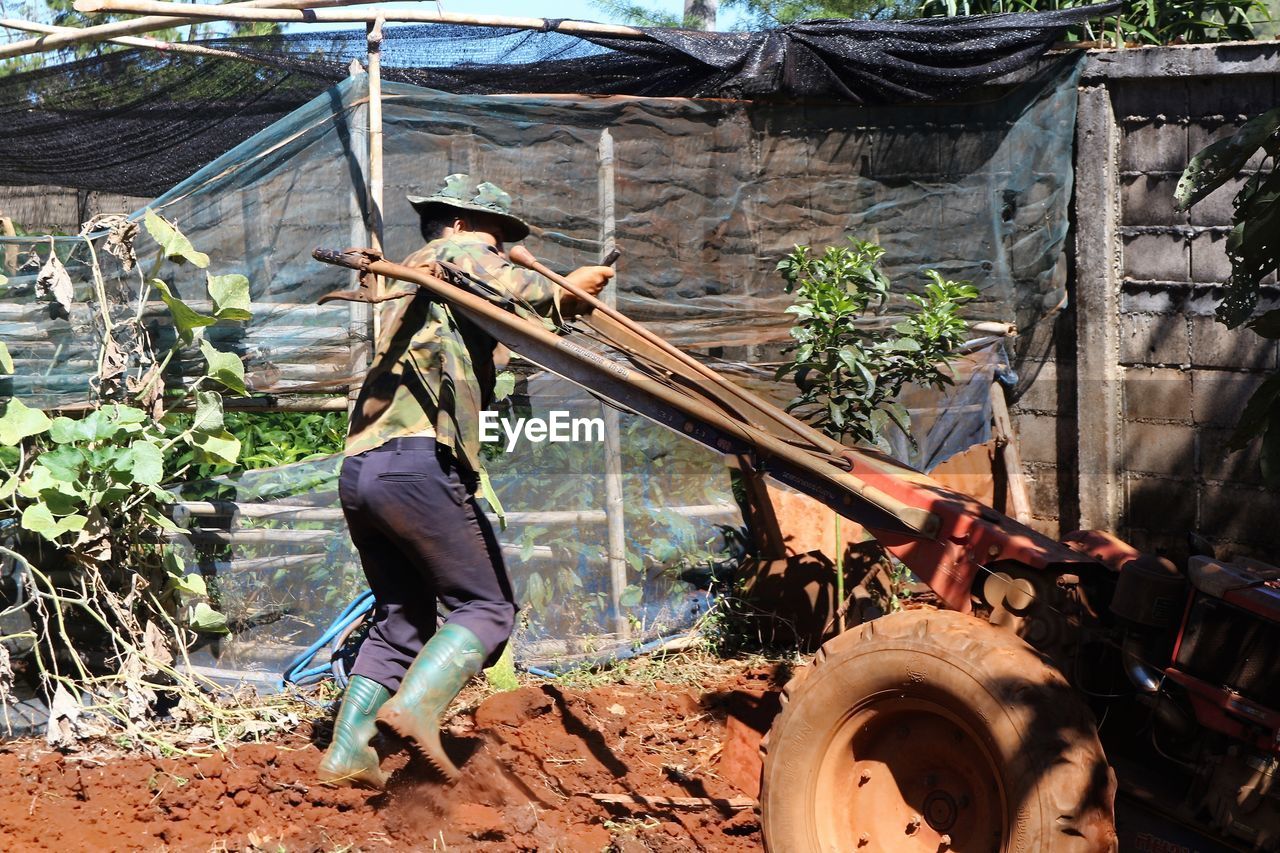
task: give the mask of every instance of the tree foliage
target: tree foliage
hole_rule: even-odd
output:
[[[1117,15],[1106,17],[1067,33],[1067,40],[1106,40],[1120,43],[1165,44],[1245,40],[1257,37],[1257,23],[1272,20],[1265,0],[1133,0]],[[1046,11],[1090,5],[1093,0],[723,0],[721,10],[737,11],[740,24],[752,29],[765,29],[808,20],[835,19],[874,20]],[[693,26],[638,0],[598,0],[597,5],[615,17],[640,26]]]
[[[910,16],[915,7],[913,2],[902,2],[896,0],[723,0],[719,5],[721,21],[731,16],[726,16],[724,12],[736,12],[738,26],[750,29],[766,29],[800,21],[826,19],[875,19]],[[595,5],[613,18],[638,26],[655,26],[700,28],[700,21],[685,20],[680,16],[659,9],[638,0],[595,0]]]
[[[1217,320],[1232,329],[1244,325],[1263,338],[1280,341],[1280,307],[1255,316],[1263,278],[1280,269],[1280,171],[1276,167],[1280,151],[1280,107],[1249,120],[1232,135],[1206,146],[1191,159],[1175,188],[1175,199],[1180,209],[1190,208],[1233,179],[1245,176],[1234,198],[1234,213],[1225,248],[1233,271],[1216,313]],[[1228,447],[1236,451],[1260,439],[1262,472],[1269,486],[1280,489],[1280,373],[1275,373],[1256,390],[1242,414]],[[1259,166],[1251,171],[1248,164],[1257,157]]]
[[[1122,44],[1127,42],[1156,45],[1254,39],[1256,23],[1270,20],[1270,12],[1264,0],[1133,0],[1125,4],[1119,15],[1108,16],[1068,33],[1068,40],[1104,40]],[[922,17],[957,16],[1013,12],[1045,11],[1091,5],[1092,0],[922,0],[917,13]]]
[[[967,327],[958,308],[978,295],[970,283],[949,281],[933,270],[927,271],[928,283],[921,294],[903,295],[911,310],[888,330],[858,323],[862,319],[885,308],[893,286],[879,265],[885,251],[879,245],[850,237],[848,246],[832,246],[815,256],[807,246],[798,246],[776,266],[796,300],[787,310],[798,322],[789,332],[795,343],[791,361],[780,368],[778,378],[791,376],[801,392],[787,407],[839,441],[848,439],[879,446],[890,422],[911,437],[908,413],[895,401],[904,386],[912,384],[937,388],[952,383],[948,365],[965,339]]]
[[[807,20],[843,19],[872,20],[905,17],[911,17],[914,11],[914,3],[907,0],[725,0],[720,8],[736,10],[752,29],[764,29]]]

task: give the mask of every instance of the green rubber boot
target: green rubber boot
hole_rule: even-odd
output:
[[[449,705],[471,678],[481,671],[486,652],[476,635],[467,628],[446,623],[428,642],[417,656],[405,676],[400,689],[377,715],[377,724],[407,741],[413,751],[447,779],[457,778],[459,771],[443,750],[440,739],[440,722]]]
[[[332,740],[319,765],[318,776],[323,783],[342,786],[358,785],[382,790],[386,784],[386,775],[380,768],[378,755],[369,743],[377,731],[375,715],[391,695],[381,684],[355,674],[350,680],[334,725]]]

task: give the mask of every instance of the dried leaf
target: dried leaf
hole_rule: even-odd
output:
[[[151,418],[158,420],[164,416],[163,397],[164,385],[160,373],[159,364],[153,362],[141,377],[128,377],[127,382],[127,387],[130,393],[135,395],[135,401]]]
[[[66,688],[63,684],[58,683],[50,708],[46,738],[48,745],[52,748],[62,750],[74,750],[81,735],[79,723],[83,709],[79,702]]]
[[[35,286],[36,298],[53,302],[50,309],[51,316],[55,318],[69,319],[74,290],[71,278],[56,254],[51,240],[49,257],[39,272]]]
[[[151,702],[154,698],[154,692],[142,686],[144,675],[144,666],[137,653],[127,655],[117,673],[124,686],[125,711],[129,719],[137,721],[147,717]]]
[[[77,558],[84,562],[101,566],[110,562],[112,558],[111,528],[105,521],[100,511],[96,507],[88,512],[86,523],[79,531],[71,547]]]
[[[166,635],[151,621],[147,621],[143,635],[143,653],[149,662],[154,662],[153,669],[171,664],[174,656],[170,650]]]
[[[128,362],[128,354],[113,337],[107,336],[103,349],[101,365],[99,373],[99,391],[105,398],[113,398],[118,396],[121,377],[125,374]]]
[[[0,643],[0,707],[15,704],[19,701],[13,694],[14,674],[11,664],[10,654],[8,648]]]
[[[171,710],[170,714],[175,723],[192,722],[200,718],[203,712],[200,706],[187,694],[183,693],[180,698],[178,704]]]
[[[214,731],[211,726],[193,726],[184,732],[184,742],[191,744],[207,743],[213,741],[214,737]]]
[[[108,253],[120,259],[125,272],[132,271],[136,264],[136,256],[133,243],[139,232],[139,224],[125,216],[117,216],[110,226],[111,230],[107,238],[106,249]]]
[[[139,232],[139,223],[123,214],[99,214],[82,224],[80,236],[87,236],[105,230],[109,231],[106,242],[105,248],[108,253],[120,259],[124,270],[129,273],[137,263],[133,244]]]
[[[261,720],[248,720],[241,724],[239,734],[240,738],[254,738],[260,735],[270,733],[278,727],[275,724]]]

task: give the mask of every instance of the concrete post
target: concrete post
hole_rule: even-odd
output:
[[[607,528],[607,549],[609,569],[611,606],[614,614],[614,629],[619,638],[630,637],[630,623],[620,602],[627,586],[625,507],[622,483],[622,458],[620,446],[620,423],[618,410],[612,406],[602,404],[604,424],[605,452],[605,485]],[[601,131],[598,148],[598,191],[600,218],[600,249],[602,261],[616,247],[615,176],[614,141],[608,128]],[[616,309],[618,286],[616,279],[600,295],[601,301]]]
[[[1118,229],[1120,218],[1119,133],[1108,89],[1104,86],[1083,87],[1079,94],[1075,164],[1076,275],[1075,291],[1077,326],[1077,407],[1079,514],[1081,527],[1114,530],[1119,523],[1122,504],[1121,449],[1121,380],[1119,358],[1119,308],[1122,261]]]

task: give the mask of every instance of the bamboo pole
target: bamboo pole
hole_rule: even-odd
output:
[[[994,437],[998,453],[1006,475],[1013,518],[1023,524],[1029,524],[1032,519],[1031,505],[1016,436],[1008,409],[1004,386],[999,381],[993,381],[990,390]]]
[[[69,28],[72,32],[43,35],[36,38],[0,45],[0,60],[34,53],[44,52],[80,43],[99,42],[122,36],[132,35],[199,23],[203,20],[183,15],[182,10],[185,4],[170,4],[179,11],[174,15],[152,16],[82,28]],[[229,4],[221,8],[227,9],[242,8],[282,8],[305,9],[370,2],[375,0],[246,0],[241,3]]]
[[[630,636],[630,623],[623,612],[621,600],[627,586],[626,538],[625,531],[625,505],[623,496],[619,414],[616,408],[602,403],[604,426],[605,482],[605,510],[607,522],[607,549],[609,569],[611,603],[614,615],[614,630],[622,638]],[[602,261],[614,250],[616,243],[614,148],[611,132],[606,128],[601,133],[598,145],[598,198],[600,221],[600,248]],[[611,308],[617,308],[617,279],[601,295],[602,301]]]
[[[169,505],[168,512],[174,519],[213,518],[234,524],[240,519],[264,519],[294,521],[342,521],[344,517],[341,507],[322,507],[269,503],[238,503],[231,501],[179,501]],[[509,524],[551,524],[568,525],[601,524],[608,522],[606,512],[599,510],[546,510],[542,511],[509,511],[505,515]],[[700,504],[693,505],[668,506],[663,509],[686,518],[728,518],[739,511],[737,504]]]
[[[369,190],[369,246],[380,253],[383,249],[384,226],[383,207],[383,131],[380,63],[384,20],[380,16],[367,27],[367,66],[369,99],[368,110],[369,150],[368,156],[369,168],[368,178]],[[374,306],[371,310],[372,336],[375,346],[380,336],[381,309]],[[372,295],[376,300],[382,294],[382,280],[380,276],[372,276]]]
[[[274,8],[263,5],[250,8],[234,5],[191,4],[156,0],[76,0],[75,10],[87,14],[106,12],[180,16],[200,20],[230,20],[293,23],[370,23],[381,17],[386,21],[424,23],[443,23],[559,32],[571,34],[643,39],[648,38],[644,32],[633,27],[580,21],[560,21],[542,18],[438,12],[413,9],[376,8],[368,11],[325,8],[314,8],[322,4],[308,1],[307,8],[288,7],[283,4]],[[336,2],[323,5],[346,5]]]
[[[249,397],[225,397],[224,408],[230,411],[253,411],[262,410],[274,412],[329,412],[346,411],[348,402],[342,395],[320,394],[286,394]],[[172,411],[194,411],[194,406],[189,405],[173,407]]]
[[[370,239],[368,224],[362,212],[361,194],[367,191],[368,159],[371,150],[367,141],[360,138],[362,134],[368,135],[370,101],[366,100],[350,112],[350,155],[355,160],[348,203],[352,245],[367,244]],[[376,338],[371,336],[373,325],[372,316],[377,314],[367,303],[351,302],[350,307],[349,332],[352,341],[351,360],[351,374],[355,375],[370,366],[377,343]],[[348,391],[348,414],[353,414],[360,390],[360,384],[353,384]],[[353,77],[366,73],[356,60],[352,60],[351,73]],[[360,275],[353,272],[353,286],[358,286]]]
[[[16,244],[9,243],[4,246],[4,268],[7,275],[14,275],[17,271],[19,248]],[[7,237],[16,237],[16,230],[11,218],[6,216],[0,216],[0,235]]]
[[[147,37],[121,36],[104,40],[114,44],[168,52],[251,61],[257,60],[235,51],[179,42],[175,43]],[[23,31],[54,35],[82,33],[84,30],[72,27],[56,26],[14,19],[0,19],[0,27]]]

